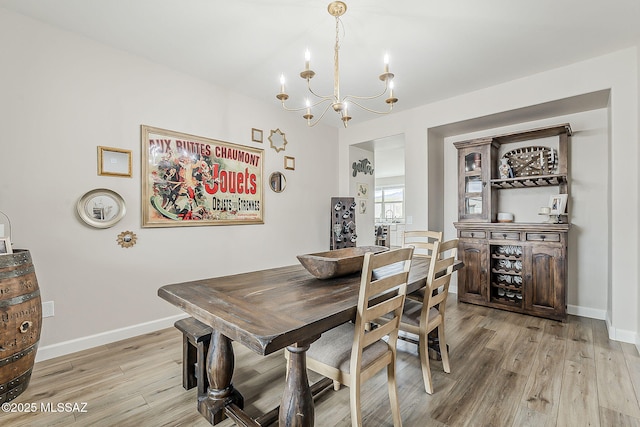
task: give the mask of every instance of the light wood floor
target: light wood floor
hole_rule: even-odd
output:
[[[640,357],[635,346],[608,340],[605,322],[570,316],[567,324],[465,304],[457,304],[454,294],[449,300],[447,326],[451,355],[452,373],[444,374],[440,362],[432,362],[435,392],[432,396],[425,394],[415,345],[400,341],[398,367],[402,417],[405,426],[640,426]],[[197,413],[195,388],[186,392],[181,385],[181,335],[171,327],[165,330],[36,364],[30,386],[14,403],[34,403],[38,410],[28,414],[0,413],[0,426],[208,426],[207,422]],[[247,411],[255,417],[277,405],[283,388],[285,363],[282,352],[263,358],[237,345],[234,384],[245,396]],[[365,384],[363,391],[365,426],[391,426],[391,420],[384,371]],[[316,400],[316,426],[350,426],[348,388],[335,392],[329,389]],[[41,411],[41,404],[74,403],[87,402],[86,413],[46,413]],[[219,425],[227,427],[233,424],[227,420]]]

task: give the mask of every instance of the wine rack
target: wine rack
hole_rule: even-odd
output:
[[[497,303],[510,305],[522,308],[523,300],[523,247],[518,245],[490,245],[491,269],[491,275],[490,298],[492,302]]]
[[[355,211],[356,205],[354,197],[333,197],[331,200],[331,227],[330,250],[352,247],[356,246],[357,237],[356,230],[356,215]]]

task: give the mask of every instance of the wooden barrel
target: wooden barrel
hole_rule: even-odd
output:
[[[12,254],[0,254],[0,403],[8,402],[16,397],[25,390],[30,380],[40,336],[42,317],[42,311],[40,292],[30,254],[28,250],[17,250]]]

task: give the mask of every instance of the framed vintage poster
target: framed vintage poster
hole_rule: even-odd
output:
[[[208,225],[263,224],[263,166],[264,150],[153,127],[141,125],[142,161],[142,227],[204,226]]]

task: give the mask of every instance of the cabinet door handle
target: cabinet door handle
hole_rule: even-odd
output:
[[[546,236],[545,235],[541,235],[540,237],[543,242],[546,238]]]
[[[472,238],[474,237],[475,233],[473,232],[471,232],[470,235]]]
[[[503,235],[504,240],[505,239],[507,238],[507,234],[505,232]]]

